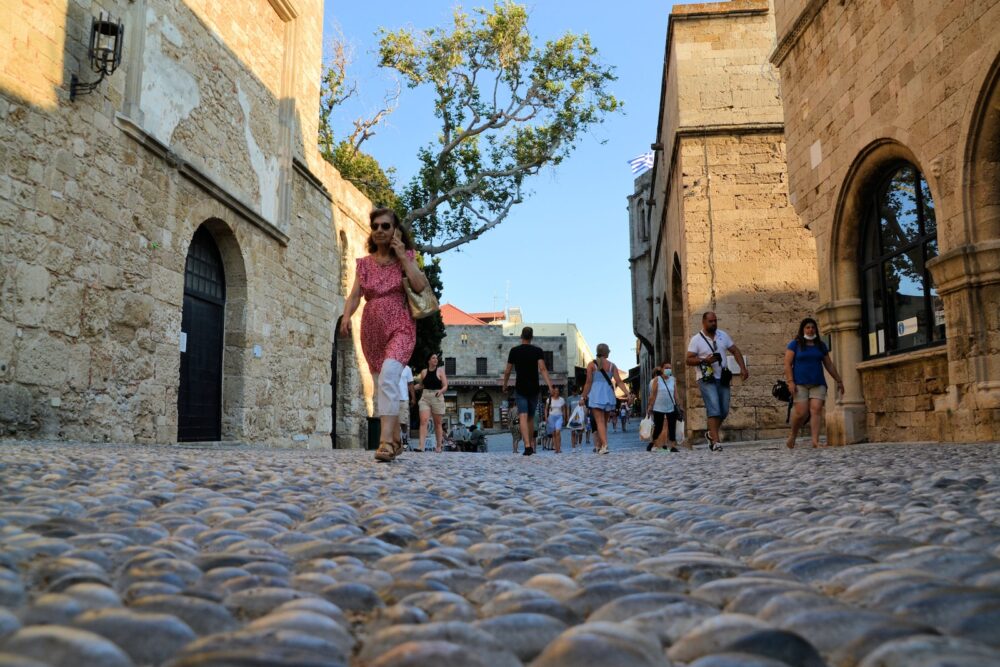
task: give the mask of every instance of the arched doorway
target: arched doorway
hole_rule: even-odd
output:
[[[216,441],[221,439],[222,419],[222,385],[226,290],[225,272],[219,248],[208,229],[203,224],[195,233],[190,244],[185,266],[183,309],[182,313],[180,377],[178,396],[178,441]]]
[[[493,401],[491,397],[487,392],[480,390],[472,398],[476,424],[481,424],[485,428],[493,428],[494,421],[493,416]]]

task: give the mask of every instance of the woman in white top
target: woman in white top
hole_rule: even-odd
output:
[[[651,383],[647,414],[652,416],[654,420],[654,431],[652,439],[646,450],[650,451],[655,447],[661,447],[672,452],[677,452],[676,444],[676,425],[683,408],[678,398],[676,388],[676,380],[672,375],[672,368],[670,362],[666,361],[654,372],[654,377]],[[666,419],[668,428],[663,430],[664,419]],[[664,437],[668,444],[664,444]],[[693,449],[689,443],[688,448]]]
[[[568,423],[571,430],[571,447],[574,452],[578,446],[582,446],[584,433],[589,423],[589,418],[586,407],[581,399],[576,395],[577,402],[571,413]]]
[[[558,387],[553,387],[552,393],[546,403],[546,422],[548,429],[552,436],[552,442],[555,453],[561,453],[561,430],[565,422],[568,421],[568,407],[564,398],[560,397],[560,391]]]

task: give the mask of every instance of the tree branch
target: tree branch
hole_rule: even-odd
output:
[[[416,244],[417,250],[426,255],[433,255],[442,253],[478,238],[483,234],[501,223],[508,215],[513,205],[521,202],[520,188],[510,197],[505,205],[497,215],[492,220],[467,204],[462,204],[461,208],[468,211],[485,223],[469,234],[445,243],[436,246],[423,244]]]

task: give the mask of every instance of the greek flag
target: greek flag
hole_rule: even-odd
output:
[[[634,158],[628,161],[631,168],[632,173],[637,175],[653,167],[654,163],[654,151],[649,151]]]

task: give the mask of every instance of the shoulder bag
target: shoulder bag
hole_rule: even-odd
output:
[[[440,305],[428,281],[425,288],[421,292],[417,292],[411,287],[409,279],[404,275],[402,281],[411,314],[415,320],[425,318],[433,314],[439,310]]]

